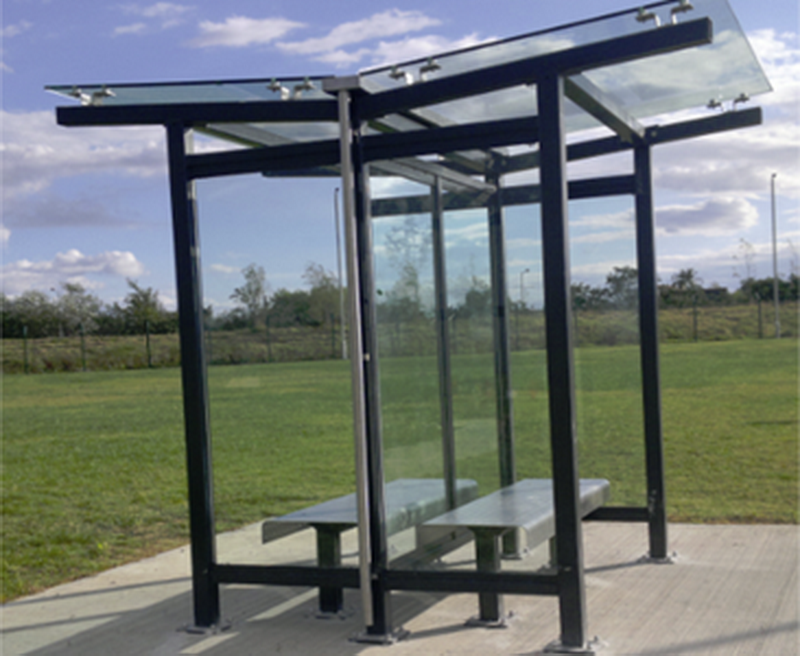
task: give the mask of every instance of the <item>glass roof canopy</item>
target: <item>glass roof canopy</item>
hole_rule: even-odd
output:
[[[684,109],[707,106],[714,108],[725,102],[742,101],[772,89],[726,0],[672,0],[565,26],[387,67],[368,69],[358,74],[362,89],[374,96],[411,85],[419,85],[497,66],[624,36],[656,30],[664,26],[707,17],[712,20],[714,33],[713,43],[591,70],[577,75],[636,120]],[[51,91],[80,100],[82,104],[93,106],[120,106],[190,104],[225,102],[289,102],[334,100],[323,88],[324,75],[301,78],[286,78],[146,84],[60,85],[46,87]],[[405,131],[440,125],[462,124],[536,115],[536,107],[528,86],[517,86],[430,106],[427,110],[381,117],[379,130]],[[260,145],[334,138],[338,132],[332,120],[311,128],[306,121],[270,127],[270,132],[279,136],[279,140],[257,140]],[[594,118],[568,103],[565,124],[569,132],[599,125]]]
[[[726,0],[672,0],[563,27],[348,76],[119,85],[50,86],[50,90],[80,101],[84,106],[58,108],[58,123],[69,126],[150,124],[166,126],[178,299],[190,517],[195,626],[210,627],[220,623],[219,586],[224,583],[314,585],[326,592],[361,587],[366,642],[388,644],[395,639],[389,595],[397,589],[480,593],[481,620],[496,621],[497,594],[558,594],[562,645],[587,654],[580,503],[570,280],[569,200],[629,196],[634,206],[647,505],[606,508],[592,520],[647,522],[651,559],[668,557],[658,358],[657,287],[651,153],[653,145],[760,124],[761,110],[728,111],[645,127],[638,121],[690,108],[730,109],[770,87]],[[299,176],[341,174],[346,246],[359,538],[359,568],[219,563],[216,553],[198,216],[194,180],[246,173]],[[496,421],[489,431],[502,487],[515,484],[515,468],[508,295],[503,212],[512,205],[530,205],[531,224],[539,216],[547,378],[547,399],[556,544],[555,569],[546,573],[482,571],[418,571],[389,560],[379,359],[377,298],[372,218],[399,214],[428,214],[433,254],[441,442],[443,478],[448,487],[448,507],[455,508],[457,461],[453,406],[445,265],[447,254],[442,226],[445,212],[480,207],[485,211],[491,284],[492,344]],[[598,156],[633,149],[633,173],[569,180],[566,161]],[[403,176],[430,186],[422,196],[371,199],[369,179],[374,174]],[[194,130],[253,148],[194,153],[186,133]],[[566,142],[565,132],[604,124],[616,134]],[[539,167],[539,183],[506,185],[505,174]]]

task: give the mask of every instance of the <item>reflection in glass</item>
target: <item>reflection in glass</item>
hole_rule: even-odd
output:
[[[602,477],[610,480],[612,493],[611,504],[645,506],[643,419],[642,382],[640,363],[638,313],[638,284],[636,263],[634,215],[632,200],[628,198],[614,198],[570,202],[570,225],[572,272],[572,298],[576,380],[577,426],[580,448],[580,474],[582,478]]]

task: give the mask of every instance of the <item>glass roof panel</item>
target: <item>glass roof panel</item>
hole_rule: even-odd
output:
[[[672,12],[681,5],[676,1],[650,5],[643,11],[653,17],[640,21],[640,10],[633,10],[544,32],[535,33],[439,56],[363,72],[362,76],[373,93],[459,74],[634,33],[657,29],[656,22],[661,25],[708,17],[713,21],[714,41],[710,44],[588,71],[584,75],[636,118],[641,119],[658,114],[748,98],[772,89],[731,9],[727,0],[692,0],[692,10]],[[462,123],[532,115],[536,113],[535,96],[529,87],[518,87],[437,105],[433,109],[451,121]],[[574,106],[567,108],[566,124],[570,131],[598,125],[596,120]]]
[[[373,95],[408,84],[423,85],[428,81],[626,35],[658,29],[660,25],[708,17],[713,21],[714,43],[589,71],[584,76],[637,120],[682,109],[719,105],[770,91],[770,86],[726,0],[669,0],[631,10],[552,29],[387,67],[369,69],[360,73],[363,88]],[[122,105],[304,100],[332,98],[322,90],[322,76],[300,78],[145,84],[53,86],[47,88],[90,105]],[[402,116],[387,116],[371,127],[381,130],[406,131],[428,127],[535,115],[535,88],[520,86],[413,110]],[[310,126],[298,123],[271,126],[269,130],[288,140],[301,141],[336,137],[334,127]],[[573,104],[566,103],[566,125],[570,131],[596,126],[596,120]]]
[[[84,105],[120,105],[164,104],[285,100],[311,100],[330,99],[330,95],[322,91],[322,77],[306,77],[302,78],[276,78],[268,79],[145,84],[69,85],[54,85],[45,87],[51,91],[80,100]]]

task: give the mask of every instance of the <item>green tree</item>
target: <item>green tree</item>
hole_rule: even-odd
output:
[[[611,273],[606,276],[606,288],[609,301],[615,307],[619,309],[632,309],[638,306],[638,274],[637,269],[629,266],[614,267]]]
[[[69,334],[76,334],[81,327],[86,332],[93,332],[97,327],[96,318],[102,307],[101,301],[96,297],[88,293],[83,286],[77,283],[62,283],[63,292],[58,301],[58,310],[60,319],[65,330]]]
[[[244,306],[246,309],[251,328],[255,328],[257,321],[264,313],[268,302],[267,296],[268,288],[264,268],[251,263],[242,270],[245,281],[244,285],[235,288],[229,298]]]
[[[338,282],[333,273],[328,271],[321,265],[309,262],[302,277],[305,282],[309,287],[309,313],[312,318],[325,322],[329,321],[330,316],[339,317],[340,312],[339,291]]]

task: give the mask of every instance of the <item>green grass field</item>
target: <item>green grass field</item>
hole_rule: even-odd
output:
[[[185,543],[188,537],[180,375],[176,368],[122,372],[81,373],[40,376],[6,375],[3,382],[2,499],[2,575],[4,600]],[[663,404],[669,516],[672,521],[713,522],[797,522],[798,476],[798,371],[795,339],[668,345],[662,347]],[[353,491],[353,464],[348,363],[338,361],[214,367],[209,371],[218,530],[225,530]],[[581,476],[610,479],[614,504],[644,504],[641,394],[636,346],[579,348],[576,354]],[[438,475],[438,406],[433,358],[386,358],[381,365],[388,476]],[[491,355],[465,355],[454,357],[454,401],[459,475],[478,479],[484,491],[497,486]],[[544,352],[532,350],[513,354],[518,476],[549,476],[548,418]]]

